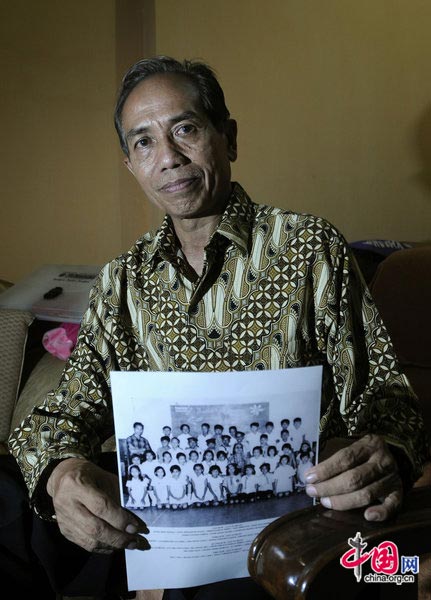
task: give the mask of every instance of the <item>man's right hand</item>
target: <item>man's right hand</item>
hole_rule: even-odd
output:
[[[109,553],[117,549],[138,549],[145,550],[150,548],[148,541],[138,533],[149,533],[146,524],[130,512],[121,507],[119,499],[119,486],[117,477],[85,459],[77,458],[68,458],[59,463],[53,470],[47,482],[47,491],[52,498],[58,525],[63,535],[69,540],[90,552]]]

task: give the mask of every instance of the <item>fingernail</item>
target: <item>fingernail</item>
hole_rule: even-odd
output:
[[[147,539],[141,536],[139,536],[134,540],[132,541],[128,544],[127,549],[132,550],[138,549],[139,550],[147,550],[151,548],[151,547]]]
[[[374,511],[370,511],[372,512],[367,512],[366,517],[367,520],[370,521],[379,521],[380,519],[380,517],[378,513]]]
[[[127,533],[134,534],[138,533],[148,534],[149,530],[145,524],[141,522],[141,523],[138,524],[130,523],[126,526],[125,530]]]
[[[321,504],[325,507],[329,509],[333,508],[332,507],[332,503],[330,498],[328,497],[322,497],[320,500]]]
[[[307,486],[306,487],[306,493],[311,496],[318,496],[316,488],[313,486],[309,485]]]
[[[313,483],[317,481],[317,476],[315,473],[311,473],[305,476],[306,483]]]
[[[148,550],[152,547],[151,546],[147,539],[141,536],[139,536],[137,544],[137,548],[140,550]]]

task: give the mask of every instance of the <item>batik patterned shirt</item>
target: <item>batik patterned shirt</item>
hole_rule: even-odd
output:
[[[37,511],[44,516],[50,516],[39,499],[44,494],[34,492],[41,475],[51,461],[77,456],[97,460],[101,445],[114,432],[110,384],[110,370],[135,371],[212,371],[257,370],[323,365],[322,403],[320,429],[321,445],[332,436],[359,436],[367,432],[380,433],[408,459],[410,479],[418,478],[427,452],[427,440],[417,401],[405,377],[400,373],[390,339],[343,236],[325,219],[253,203],[238,183],[233,183],[231,196],[217,228],[206,247],[203,272],[199,277],[184,259],[170,218],[166,217],[157,232],[144,235],[128,252],[111,261],[102,269],[90,294],[89,305],[81,324],[77,344],[65,367],[59,384],[10,436],[9,445],[21,468]]]

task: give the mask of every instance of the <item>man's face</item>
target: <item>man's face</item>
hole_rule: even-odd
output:
[[[137,85],[126,100],[122,114],[122,124],[127,140],[130,156],[125,163],[143,189],[148,199],[172,217],[173,221],[221,214],[229,197],[231,173],[230,164],[236,157],[236,123],[229,119],[223,132],[219,132],[212,124],[204,112],[197,91],[185,76],[173,74],[158,74],[150,77]]]

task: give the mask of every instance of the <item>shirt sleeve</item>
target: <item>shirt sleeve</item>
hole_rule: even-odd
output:
[[[430,442],[426,432],[419,403],[405,375],[401,373],[391,340],[352,254],[343,237],[337,232],[316,259],[313,266],[315,321],[315,334],[319,350],[324,356],[328,368],[324,370],[321,429],[321,442],[335,436],[360,437],[367,433],[382,434],[397,459],[404,482],[408,486],[421,476],[423,465],[428,459]]]
[[[109,377],[111,369],[119,369],[118,354],[128,345],[127,333],[122,326],[119,317],[121,301],[116,295],[111,276],[114,266],[108,264],[101,272],[90,294],[88,308],[83,318],[75,348],[64,368],[58,387],[47,395],[43,403],[34,407],[32,411],[11,434],[8,441],[10,451],[18,462],[28,488],[31,503],[39,515],[48,519],[53,518],[52,504],[46,492],[46,481],[53,467],[61,460],[72,457],[82,457],[96,462],[101,450],[101,444],[114,433]]]

